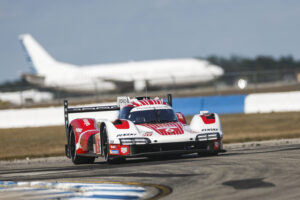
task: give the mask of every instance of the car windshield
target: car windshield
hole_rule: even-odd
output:
[[[173,110],[171,109],[154,109],[152,110],[143,110],[139,111],[129,112],[127,116],[123,115],[123,117],[121,114],[120,118],[129,120],[136,124],[147,123],[160,123],[177,122],[177,118]]]

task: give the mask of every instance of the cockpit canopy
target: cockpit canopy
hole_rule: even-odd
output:
[[[154,107],[146,109],[140,109],[129,106],[125,107],[123,107],[120,112],[120,119],[124,119],[129,120],[136,124],[149,123],[160,123],[177,122],[178,120],[176,115],[173,110],[174,109],[168,108],[169,109],[163,108],[156,108]]]

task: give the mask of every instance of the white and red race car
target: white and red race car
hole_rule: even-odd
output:
[[[172,108],[172,97],[169,93],[167,100],[157,98],[151,99],[148,97],[138,97],[131,99],[128,97],[118,97],[117,105],[108,106],[82,107],[69,108],[67,99],[64,103],[65,124],[67,140],[65,147],[66,156],[72,159],[74,164],[93,163],[96,157],[104,157],[107,162],[133,157],[149,157],[173,154],[206,153],[206,154],[215,155],[223,151],[222,146],[222,141],[223,135],[219,116],[215,113],[210,113],[207,111],[202,111],[192,118],[190,125],[188,125],[184,116],[179,112],[175,113]],[[115,121],[91,118],[80,118],[72,120],[69,124],[69,113],[94,112],[100,112],[103,111],[119,111],[119,117]]]

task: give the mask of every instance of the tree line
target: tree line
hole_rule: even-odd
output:
[[[288,71],[300,71],[300,60],[296,60],[291,56],[283,56],[279,58],[275,58],[271,56],[265,56],[261,55],[254,58],[249,58],[238,56],[232,56],[228,58],[212,55],[214,56],[209,56],[205,58],[203,59],[205,59],[216,65],[221,66],[227,73],[238,72],[244,72],[267,71],[271,70]]]

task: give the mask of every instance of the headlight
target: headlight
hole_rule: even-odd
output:
[[[207,139],[210,140],[217,140],[219,138],[219,134],[217,133],[208,133],[207,135]]]
[[[122,138],[121,140],[120,138],[120,143],[123,145],[134,145],[149,144],[150,142],[151,141],[147,138]]]
[[[215,140],[219,139],[220,138],[219,133],[204,133],[206,134],[201,134],[197,135],[196,140],[199,141]]]
[[[197,141],[207,141],[207,134],[199,134],[201,135],[197,135]]]

